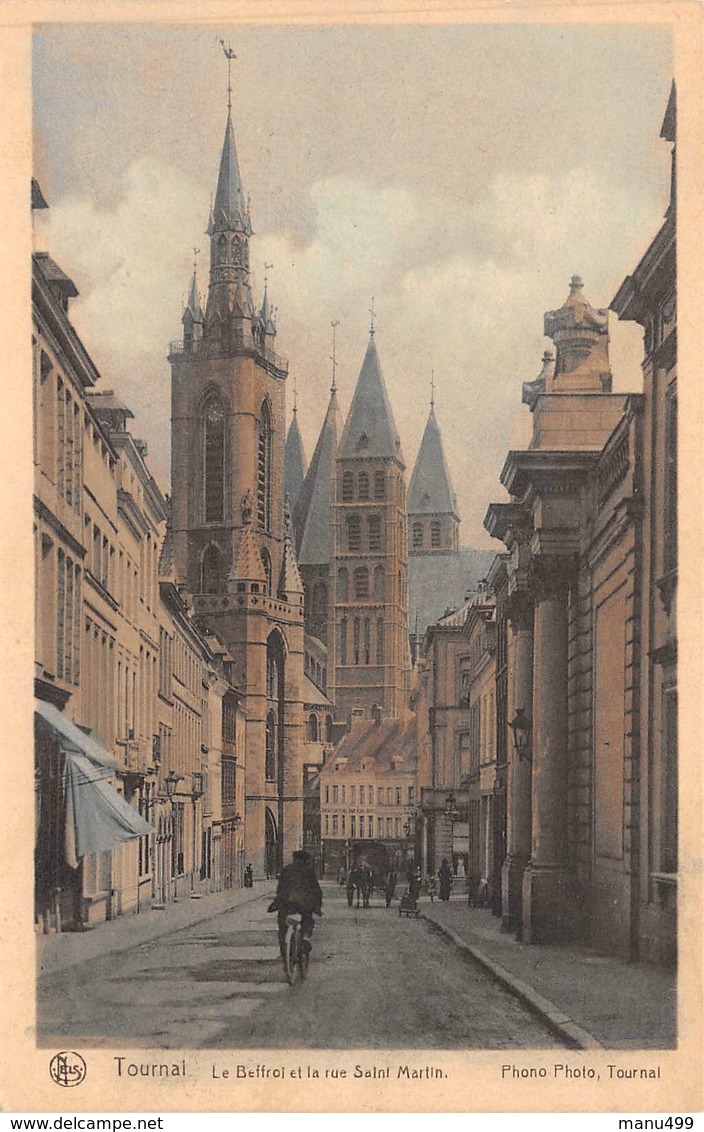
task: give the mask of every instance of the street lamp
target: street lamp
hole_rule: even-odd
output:
[[[450,791],[446,798],[445,813],[452,823],[456,821],[458,816],[457,801],[454,791]]]
[[[171,837],[172,841],[171,852],[171,867],[174,884],[174,902],[178,902],[178,875],[176,826],[175,815],[175,806],[174,797],[178,783],[182,780],[183,776],[176,774],[172,768],[164,779],[164,785],[166,792],[167,799],[171,802],[172,810],[172,830]]]
[[[513,732],[514,748],[519,761],[526,761],[530,762],[532,759],[531,740],[532,734],[532,727],[531,720],[526,716],[523,708],[518,708],[514,719],[508,725]]]
[[[168,800],[173,801],[174,795],[178,784],[184,776],[176,775],[174,771],[170,770],[168,775],[164,778],[164,784]]]

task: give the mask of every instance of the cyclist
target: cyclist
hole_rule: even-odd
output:
[[[284,943],[286,934],[286,916],[300,912],[304,949],[309,952],[311,948],[310,937],[313,930],[313,913],[322,915],[323,894],[314,872],[310,854],[304,850],[296,850],[293,854],[292,862],[283,869],[279,878],[276,896],[273,904],[278,914],[278,926],[280,950],[283,956]]]

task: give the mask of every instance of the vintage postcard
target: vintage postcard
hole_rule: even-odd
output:
[[[701,740],[701,7],[697,4],[364,5],[39,3],[2,8],[8,399],[3,421],[6,750],[5,892],[6,1010],[1,1106],[10,1111],[695,1111],[701,1108]]]

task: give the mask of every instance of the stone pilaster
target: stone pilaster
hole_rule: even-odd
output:
[[[507,814],[507,854],[502,869],[502,928],[506,931],[521,931],[523,875],[531,855],[532,803],[532,765],[529,759],[519,759],[511,737],[508,753]],[[512,635],[510,655],[508,717],[511,721],[520,707],[530,720],[533,715],[533,607],[526,595],[515,594],[508,598],[508,611],[511,623]]]
[[[523,877],[523,906],[522,937],[529,943],[547,942],[564,937],[567,925],[571,922],[572,882],[567,863],[568,687],[568,583],[570,563],[557,560],[548,564],[539,558],[534,564],[534,593],[535,597],[534,640],[532,755],[532,825],[531,858]]]

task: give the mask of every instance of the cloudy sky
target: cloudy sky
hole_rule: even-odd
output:
[[[34,47],[35,170],[51,209],[36,218],[35,239],[74,279],[80,291],[71,315],[103,377],[136,412],[135,432],[148,440],[153,471],[166,489],[169,471],[169,340],[176,337],[196,246],[202,287],[207,279],[207,222],[225,126],[227,69],[217,38],[231,39],[238,58],[233,69],[235,131],[245,191],[249,193],[255,234],[251,247],[255,296],[260,296],[267,261],[271,297],[279,311],[277,348],[297,376],[299,415],[307,456],[311,456],[330,386],[331,320],[337,320],[338,385],[346,410],[366,347],[371,297],[377,313],[377,343],[410,475],[428,410],[431,369],[435,374],[437,410],[463,521],[462,542],[497,549],[481,527],[487,503],[503,496],[497,480],[507,447],[524,445],[530,433],[530,412],[520,404],[521,381],[536,377],[544,348],[543,312],[564,302],[571,274],[580,273],[592,304],[606,307],[660,225],[668,194],[669,147],[658,138],[673,73],[669,32],[655,27],[460,26],[387,28],[176,27],[56,25],[37,29]],[[640,341],[636,328],[611,322],[614,389],[640,389]]]

